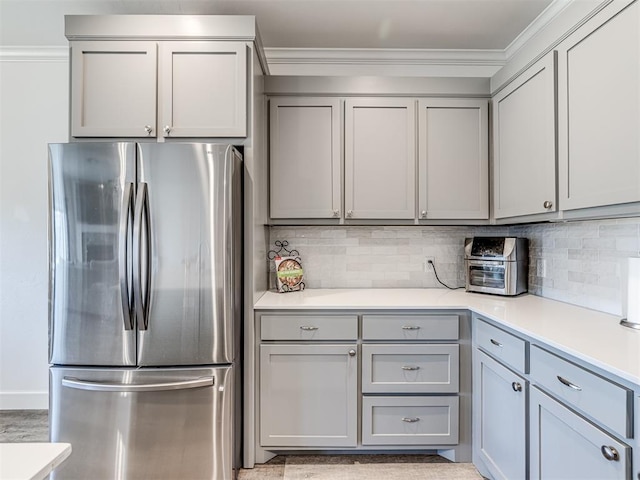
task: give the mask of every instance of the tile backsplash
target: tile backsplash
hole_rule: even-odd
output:
[[[341,226],[294,227],[274,226],[270,229],[271,247],[278,240],[288,240],[291,248],[299,250],[305,274],[306,288],[442,288],[432,271],[424,271],[425,257],[433,257],[438,277],[446,284],[453,287],[464,286],[463,246],[465,237],[488,235],[499,236],[522,236],[530,239],[529,293],[618,315],[622,314],[623,290],[626,286],[626,258],[640,256],[640,218],[537,224],[514,226]]]

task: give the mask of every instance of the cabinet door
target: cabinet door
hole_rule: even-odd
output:
[[[419,219],[489,219],[488,193],[489,189],[488,176],[488,102],[484,99],[427,99],[419,101]]]
[[[76,137],[156,137],[156,43],[152,42],[88,41],[90,42],[71,42],[71,136]]]
[[[631,474],[631,449],[627,446],[545,394],[536,388],[532,388],[530,396],[531,406],[531,479],[544,480],[577,480],[628,479]]]
[[[550,52],[527,70],[493,98],[493,144],[494,214],[496,218],[501,218],[534,214],[556,211],[555,95],[554,52]]]
[[[340,103],[338,99],[324,98],[272,98],[270,104],[270,218],[339,218],[341,207],[341,168]]]
[[[308,344],[304,345],[283,345],[261,344],[260,349],[260,437],[262,446],[281,447],[355,447],[357,442],[357,357],[355,344],[331,345]]]
[[[490,472],[493,478],[514,480],[527,478],[527,421],[526,414],[527,382],[489,356],[476,349],[474,353],[474,384],[473,388],[474,396],[473,404],[474,416],[474,457],[478,457]]]
[[[347,99],[345,106],[345,215],[346,219],[415,219],[416,164],[415,151],[415,101],[404,99],[362,99]]]
[[[160,125],[163,137],[245,137],[247,128],[246,107],[247,88],[246,45],[240,42],[166,42],[161,44],[159,88],[161,93],[160,103],[161,113]]]
[[[611,12],[619,7],[621,2],[614,2],[589,21],[560,44],[558,49],[559,147],[559,163],[561,206],[563,210],[640,201],[640,144],[637,139],[640,128],[640,13],[637,1],[619,12]]]

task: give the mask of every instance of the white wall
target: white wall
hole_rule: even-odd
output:
[[[31,408],[47,408],[48,400],[48,330],[47,313],[48,291],[47,237],[47,142],[66,142],[68,134],[68,63],[66,55],[29,57],[24,51],[12,56],[5,48],[0,53],[0,329],[0,409]]]

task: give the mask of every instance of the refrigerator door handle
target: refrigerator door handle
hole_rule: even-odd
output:
[[[133,283],[134,299],[137,322],[139,330],[148,330],[148,316],[149,282],[150,276],[147,271],[150,267],[150,247],[149,234],[143,230],[143,222],[148,230],[149,220],[148,197],[148,185],[144,182],[139,182],[135,205],[134,223],[133,254]],[[143,282],[146,284],[143,290]],[[145,268],[143,270],[143,260]]]
[[[119,228],[119,272],[121,301],[123,314],[124,330],[133,330],[134,326],[129,291],[129,280],[128,253],[127,249],[128,243],[129,223],[132,215],[133,195],[133,183],[126,183],[124,191],[121,210],[121,216]]]
[[[147,392],[178,390],[206,387],[211,387],[215,384],[214,377],[203,377],[195,379],[156,383],[142,384],[128,384],[104,382],[98,382],[83,380],[73,377],[63,377],[62,381],[62,385],[69,388],[92,391],[124,393]]]

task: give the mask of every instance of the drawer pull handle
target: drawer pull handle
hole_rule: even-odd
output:
[[[419,421],[421,419],[417,417],[403,417],[402,420],[404,422],[411,423],[415,423]]]
[[[512,389],[516,392],[521,392],[522,390],[522,385],[518,382],[512,382]]]
[[[490,339],[491,343],[496,346],[501,347],[503,347],[503,344],[497,341],[498,340]]]
[[[412,366],[406,365],[401,367],[403,368],[401,369],[408,371],[415,371],[420,369],[420,367],[418,366]]]
[[[318,330],[318,327],[314,326],[300,326],[300,329],[304,331],[313,331]]]
[[[578,391],[581,391],[582,389],[581,387],[572,383],[564,378],[560,376],[557,376],[557,378],[560,382],[566,386]]]
[[[620,459],[619,453],[618,453],[617,449],[612,446],[603,445],[601,448],[601,451],[603,455],[607,460],[612,461],[619,461]]]
[[[420,328],[420,326],[408,325],[406,325],[401,328],[404,330],[419,330]]]

